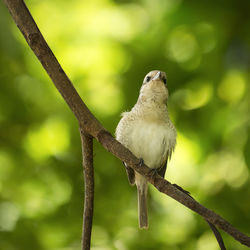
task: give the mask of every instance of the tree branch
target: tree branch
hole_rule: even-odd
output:
[[[47,72],[55,85],[73,112],[80,124],[85,130],[89,134],[98,140],[106,149],[146,178],[151,183],[161,192],[166,194],[202,216],[211,223],[217,226],[229,234],[241,243],[250,247],[250,238],[235,228],[228,222],[218,215],[200,204],[174,186],[169,182],[158,175],[152,176],[152,172],[150,170],[145,164],[141,165],[139,160],[126,148],[113,138],[111,134],[104,129],[103,127],[91,113],[83,102],[65,73],[47,44],[23,1],[24,0],[4,0],[5,3],[18,27],[23,34],[27,42],[36,55]]]
[[[89,250],[90,248],[91,238],[92,224],[94,205],[94,179],[93,156],[93,137],[86,133],[82,127],[80,127],[80,133],[82,145],[83,164],[84,182],[85,187],[84,192],[85,192],[84,201],[83,227],[82,232],[82,250]]]
[[[214,225],[207,220],[206,221],[210,227],[219,245],[221,250],[226,250],[223,240],[223,239],[220,233]],[[172,184],[176,187],[181,191],[190,197],[194,200],[195,200],[190,194],[190,193],[182,188],[176,184]]]

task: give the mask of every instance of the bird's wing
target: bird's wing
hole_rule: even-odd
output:
[[[167,167],[167,161],[162,165],[163,166],[159,168],[158,171],[157,171],[160,176],[164,178]]]
[[[168,158],[168,154],[166,158],[166,159],[163,163],[161,167],[157,169],[158,174],[162,177],[164,178],[167,167]]]
[[[128,178],[130,184],[133,185],[135,184],[135,172],[134,171],[131,167],[127,166],[123,161],[123,163],[125,166]]]

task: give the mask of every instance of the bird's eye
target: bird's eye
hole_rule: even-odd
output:
[[[148,76],[146,78],[146,82],[149,82],[151,78],[152,77]]]
[[[165,77],[163,79],[164,84],[166,85],[167,81]]]

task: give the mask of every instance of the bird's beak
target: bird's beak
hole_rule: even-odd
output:
[[[159,70],[158,73],[154,76],[152,80],[160,80],[161,78],[161,72]]]

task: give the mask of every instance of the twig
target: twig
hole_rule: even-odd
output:
[[[217,229],[213,224],[206,220],[208,224],[213,232],[219,245],[221,250],[226,250],[222,237],[220,233]]]
[[[93,137],[87,134],[82,127],[80,127],[80,131],[82,146],[83,164],[84,184],[85,188],[84,193],[85,193],[84,202],[83,226],[82,233],[82,250],[89,250],[90,248],[91,238],[92,224],[94,205],[94,180],[93,157]]]
[[[229,234],[241,243],[250,247],[250,238],[235,228],[228,222],[212,211],[206,208],[183,193],[175,187],[169,182],[158,175],[152,176],[150,175],[151,171],[145,164],[140,165],[140,160],[133,155],[130,151],[113,138],[111,134],[107,132],[88,109],[79,96],[68,77],[62,69],[60,65],[44,39],[23,1],[24,0],[3,0],[10,12],[16,24],[23,34],[27,42],[36,55],[47,72],[55,85],[73,112],[80,124],[85,130],[89,134],[98,140],[106,149],[146,178],[151,183],[161,192],[166,194],[202,216],[211,223],[217,226]]]
[[[223,240],[223,239],[220,233],[214,225],[207,220],[205,220],[208,224],[213,232],[216,239],[219,245],[221,250],[226,250]],[[173,186],[174,186],[184,193],[190,197],[194,200],[195,200],[187,190],[185,190],[181,187],[176,184],[173,184]]]

